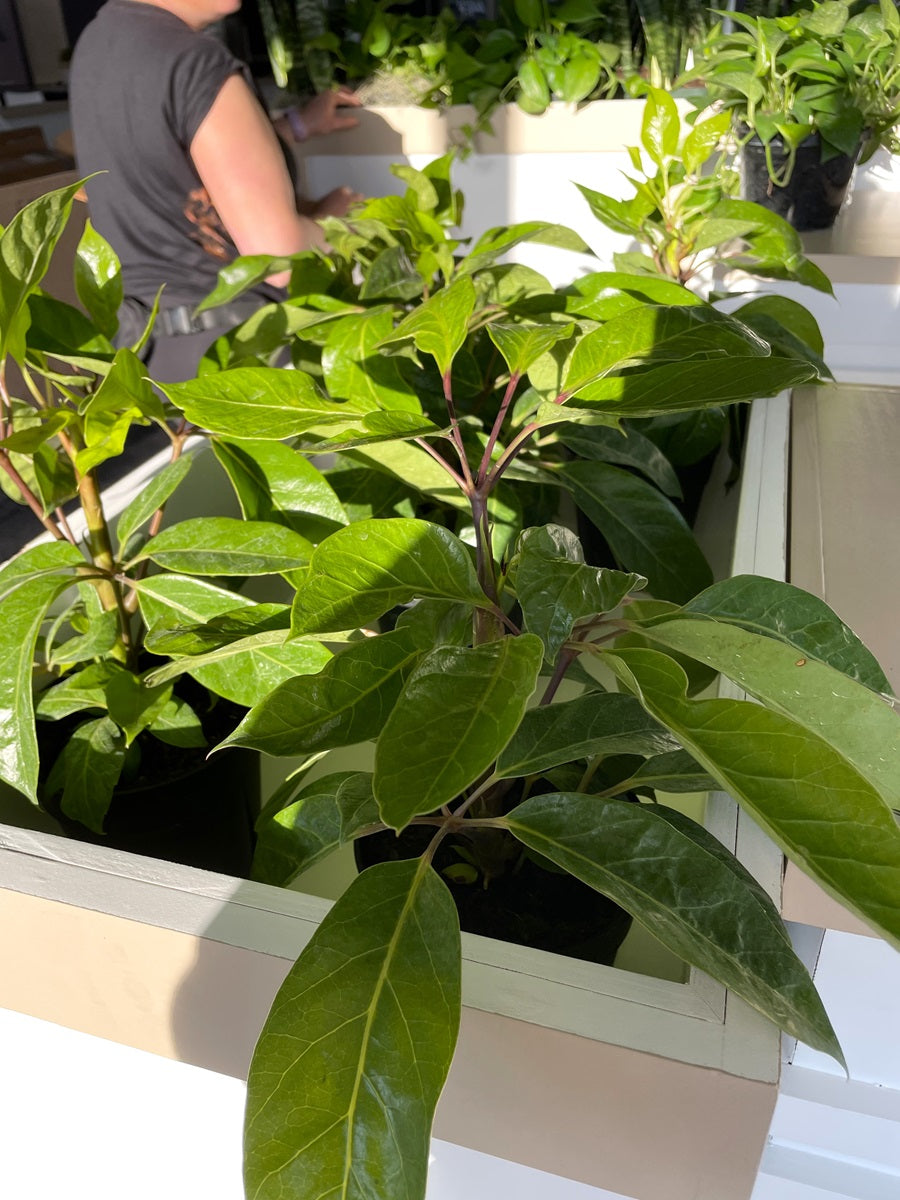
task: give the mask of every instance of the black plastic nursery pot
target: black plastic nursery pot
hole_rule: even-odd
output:
[[[611,965],[632,924],[631,916],[609,899],[565,872],[546,869],[526,853],[519,853],[511,869],[485,883],[480,877],[467,880],[446,875],[447,869],[459,869],[465,862],[470,840],[451,833],[439,845],[433,864],[456,902],[462,930],[495,939],[605,965]],[[361,871],[377,863],[419,857],[436,832],[432,826],[409,826],[397,836],[391,831],[375,833],[353,843],[357,867]]]
[[[260,810],[259,756],[253,751],[231,747],[207,759],[207,748],[181,749],[164,744],[143,733],[143,763],[139,777],[116,788],[100,835],[60,810],[60,797],[47,795],[44,780],[39,787],[40,804],[54,817],[66,835],[93,844],[244,878],[249,877],[255,845],[255,822]],[[41,722],[38,729],[42,758],[51,762],[65,732],[62,723]],[[227,732],[238,722],[229,718]]]
[[[797,150],[793,169],[785,185],[780,187],[770,178],[765,144],[755,135],[742,145],[740,160],[741,196],[777,213],[800,232],[828,228],[832,226],[846,198],[862,143],[852,155],[840,155],[822,162],[820,137],[815,133],[801,143]],[[776,137],[768,144],[775,173],[780,177],[788,161],[788,154],[781,139]]]

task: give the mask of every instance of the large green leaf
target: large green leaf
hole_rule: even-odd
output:
[[[567,227],[541,221],[532,221],[509,226],[494,227],[482,235],[459,265],[459,273],[473,273],[489,267],[499,258],[515,246],[525,242],[548,245],[580,253],[592,253],[591,249],[580,236]]]
[[[518,542],[515,576],[515,592],[523,613],[525,630],[542,638],[548,660],[554,661],[577,621],[609,612],[619,607],[628,594],[645,586],[646,582],[640,575],[585,565],[577,538],[563,527],[553,525],[525,530]]]
[[[372,408],[372,402],[351,400],[337,401],[324,397],[311,377],[303,372],[261,367],[242,368],[206,375],[185,383],[160,385],[164,392],[192,423],[213,433],[241,439],[257,439],[278,441],[304,433],[318,426],[346,424]]]
[[[285,525],[306,536],[317,532],[316,540],[325,533],[331,533],[335,526],[348,524],[348,518],[330,483],[306,457],[280,442],[215,440],[213,444],[214,453],[231,480],[244,516],[248,520],[272,521]]]
[[[527,371],[534,361],[559,341],[570,337],[574,331],[574,325],[558,324],[520,324],[514,325],[495,323],[488,326],[488,333],[493,343],[498,349],[512,374],[520,375]]]
[[[257,825],[257,843],[254,855],[252,877],[256,880],[278,886],[287,886],[296,876],[369,827],[381,823],[372,788],[372,774],[359,772],[339,772],[319,779],[305,787],[276,813],[264,813]]]
[[[689,601],[679,614],[705,616],[779,639],[797,650],[800,656],[823,662],[879,693],[889,693],[893,690],[874,656],[823,600],[790,584],[755,576],[739,575],[713,585]]]
[[[652,275],[640,275],[609,271],[593,273],[576,279],[564,293],[567,312],[599,321],[606,321],[649,303],[703,307],[705,302],[688,289],[675,281]],[[579,187],[589,201],[594,193]]]
[[[486,771],[513,736],[535,687],[543,658],[543,648],[539,639],[527,634],[473,647],[439,647],[423,658],[407,682],[384,727],[376,747],[374,789],[384,823],[399,830],[415,815],[428,813],[457,798]]]
[[[75,195],[83,185],[83,180],[47,193],[28,204],[15,215],[0,236],[0,361],[10,352],[19,360],[24,358],[25,350],[24,337],[27,330],[28,313],[25,304],[28,297],[40,284],[49,266],[53,251],[67,223]]]
[[[786,1031],[843,1062],[840,1046],[810,977],[795,953],[774,904],[745,868],[706,830],[674,810],[573,793],[559,793],[529,798],[505,819],[517,839],[621,905],[673,952],[713,976]]]
[[[377,737],[396,702],[404,683],[423,652],[406,629],[353,643],[330,659],[318,674],[289,679],[254,707],[224,744],[247,746],[273,756],[307,755],[319,751],[358,743]]]
[[[690,529],[674,505],[655,488],[640,478],[609,464],[597,462],[579,461],[564,464],[559,473],[564,484],[571,489],[576,504],[602,533],[620,565],[639,573],[649,581],[649,589],[656,598],[683,603],[712,582],[712,572]]]
[[[391,607],[424,597],[452,599],[486,607],[489,603],[479,585],[469,550],[449,531],[421,520],[379,519],[357,522],[329,536],[313,551],[307,578],[297,592],[293,606],[292,629],[294,635],[340,631],[355,628],[384,614]]]
[[[75,568],[86,565],[82,554],[66,541],[35,546],[0,568],[0,601],[3,617],[0,627],[0,779],[36,802],[38,755],[32,695],[32,670],[37,637],[49,606],[58,595],[75,582]]]
[[[671,734],[647,713],[635,697],[619,693],[604,692],[588,694],[570,701],[529,709],[506,747],[497,759],[496,774],[508,778],[540,773],[560,764],[597,755],[630,755],[657,756],[672,750],[677,744]]]
[[[325,384],[331,397],[357,400],[364,399],[374,407],[421,413],[421,406],[414,391],[402,377],[397,357],[381,354],[377,348],[380,342],[393,331],[393,317],[391,308],[383,307],[341,318],[331,326],[322,354],[322,367]]]
[[[653,716],[670,728],[681,743],[759,823],[787,855],[833,896],[900,948],[900,831],[892,814],[871,785],[829,743],[783,715],[748,701],[718,700],[688,701],[685,696],[686,675],[672,659],[655,650],[620,650],[605,658]]]
[[[282,525],[261,521],[244,521],[235,518],[215,517],[188,519],[168,528],[149,541],[132,561],[137,562],[148,558],[168,570],[203,575],[262,575],[293,571],[309,563],[313,549],[307,539]]]
[[[360,875],[328,914],[280,989],[255,1050],[249,1074],[244,1145],[247,1200],[320,1200],[328,1195],[349,1200],[423,1200],[434,1108],[448,1072],[458,1032],[460,1005],[460,942],[457,912],[448,890],[431,868],[417,861],[378,864]]]
[[[177,665],[214,693],[243,706],[251,708],[287,679],[319,670],[328,660],[329,652],[317,643],[293,641],[285,643],[257,644],[225,647],[227,651],[218,658],[181,662]],[[203,580],[168,574],[150,575],[137,583],[141,614],[150,628],[201,625],[242,607],[255,608],[252,601]]]
[[[160,716],[171,696],[171,688],[165,685],[153,687],[145,685],[141,678],[128,671],[118,671],[111,677],[106,687],[107,710],[111,719],[121,730],[124,735],[126,749],[130,746],[139,733]]]
[[[575,345],[563,383],[563,392],[569,398],[612,370],[648,360],[687,360],[693,357],[715,357],[724,363],[730,355],[763,357],[769,352],[766,344],[747,328],[707,307],[648,305],[615,318],[601,327],[584,335]]]
[[[721,404],[769,396],[814,378],[817,371],[812,365],[795,359],[735,355],[727,358],[664,364],[626,375],[604,378],[586,386],[577,399],[577,406],[592,414],[619,417],[647,417],[714,407]]]
[[[114,721],[106,716],[80,724],[63,749],[48,778],[46,788],[50,796],[62,791],[61,806],[64,812],[96,832],[102,833],[104,820],[125,762],[126,739]]]
[[[391,334],[382,339],[382,345],[411,338],[417,349],[434,357],[442,377],[448,373],[453,360],[465,341],[468,331],[468,323],[475,306],[475,290],[471,280],[465,275],[449,287],[440,290],[405,317]]]
[[[725,674],[763,704],[788,716],[829,743],[869,781],[892,809],[900,810],[900,716],[879,695],[814,658],[800,657],[792,646],[724,622],[694,618],[689,620],[666,620],[641,631],[651,642],[698,660]]]
[[[669,93],[659,88],[649,87],[643,114],[641,138],[642,145],[656,164],[661,166],[665,160],[673,158],[677,154],[680,131],[680,120],[676,104]]]

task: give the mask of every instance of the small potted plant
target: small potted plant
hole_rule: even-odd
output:
[[[338,500],[313,466],[304,463],[307,510],[295,489],[293,514],[257,511],[258,520],[216,516],[164,524],[165,508],[192,471],[193,454],[184,453],[190,430],[184,418],[153,389],[134,348],[113,350],[122,287],[118,260],[88,222],[73,264],[82,311],[46,295],[39,287],[80,185],[76,183],[37,199],[17,214],[0,237],[0,469],[6,494],[30,509],[47,536],[0,567],[0,689],[5,713],[0,730],[0,780],[47,810],[73,835],[146,854],[243,875],[249,870],[260,787],[256,757],[227,756],[221,771],[205,761],[209,745],[222,739],[278,679],[321,666],[329,654],[323,647],[272,645],[208,667],[175,686],[146,687],[147,672],[160,661],[147,650],[146,634],[153,623],[176,616],[209,619],[247,603],[235,589],[242,577],[285,573],[306,566],[314,538],[345,520]],[[120,454],[132,427],[153,423],[169,447],[168,461],[121,512],[112,513],[101,492],[97,469]],[[219,453],[234,458],[238,450],[219,446]],[[285,373],[281,386],[290,390],[292,375]]]
[[[840,1057],[833,1032],[768,898],[728,851],[701,826],[655,800],[659,792],[715,785],[728,790],[797,862],[894,943],[900,939],[900,836],[891,811],[899,792],[893,753],[900,730],[879,668],[853,635],[820,601],[785,584],[747,576],[713,585],[683,604],[644,598],[645,580],[636,573],[587,565],[575,536],[561,522],[526,527],[500,550],[497,496],[504,480],[534,475],[527,451],[560,421],[578,426],[697,409],[775,392],[814,375],[815,368],[686,292],[683,305],[657,305],[640,296],[640,275],[626,310],[600,320],[555,309],[550,318],[494,302],[465,271],[386,326],[363,356],[348,341],[329,361],[334,379],[351,361],[361,373],[354,430],[344,399],[318,396],[315,410],[344,425],[337,437],[309,439],[309,411],[274,403],[264,387],[268,367],[236,368],[167,389],[190,420],[223,436],[267,435],[252,409],[263,410],[312,454],[325,447],[350,456],[381,439],[410,439],[440,472],[468,515],[460,535],[420,515],[359,519],[319,543],[278,626],[299,640],[349,638],[320,673],[287,681],[254,707],[226,744],[310,759],[373,741],[373,771],[345,770],[339,759],[314,783],[300,771],[262,813],[256,877],[284,882],[337,846],[381,832],[385,859],[365,869],[331,910],[278,993],[250,1072],[246,1132],[246,1184],[250,1196],[315,1197],[351,1182],[358,1195],[423,1196],[432,1115],[453,1054],[460,1012],[460,909],[451,892],[490,888],[506,876],[567,873],[616,902],[686,960],[708,972],[799,1038]],[[175,661],[153,677],[159,683],[235,642],[237,628],[209,622],[158,630],[153,641]],[[485,329],[496,354],[482,361],[481,407],[464,415],[469,338]],[[442,395],[443,413],[396,407],[395,377],[387,368],[397,356],[412,369],[415,396]],[[756,701],[699,696],[720,671]],[[272,613],[242,613],[243,637],[272,630]],[[585,470],[582,484],[604,495],[605,472]],[[556,478],[575,490],[571,467]]]
[[[900,116],[900,59],[896,51],[900,20],[893,0],[883,0],[877,5],[850,0],[826,0],[782,17],[727,13],[740,28],[727,34],[718,26],[707,40],[702,59],[683,79],[703,78],[710,98],[732,113],[741,147],[743,195],[779,212],[799,230],[830,227],[847,192],[855,163],[866,160],[882,145],[894,152],[898,147],[896,130]]]

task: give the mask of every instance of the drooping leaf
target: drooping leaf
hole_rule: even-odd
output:
[[[61,805],[63,812],[98,833],[102,832],[104,820],[125,761],[126,739],[114,721],[105,716],[80,724],[66,744],[49,775],[46,787],[49,795],[62,792]]]
[[[826,741],[779,713],[749,701],[685,699],[685,674],[674,661],[656,650],[622,650],[606,657],[629,690],[633,691],[651,714],[667,726],[690,753],[754,818],[792,860],[832,895],[895,945],[900,947],[900,828],[877,792],[842,755]]]
[[[379,823],[380,819],[373,793],[371,773],[339,772],[319,779],[303,788],[278,812],[263,815],[257,826],[257,845],[254,855],[252,877],[258,881],[285,887],[299,874],[368,827]]]
[[[560,764],[587,757],[618,754],[654,756],[670,752],[677,744],[671,734],[643,709],[634,696],[611,692],[589,694],[572,700],[529,709],[510,741],[498,758],[496,772],[499,777],[508,778],[540,773]]]
[[[148,558],[172,572],[183,571],[199,575],[261,575],[293,571],[309,563],[313,549],[307,539],[282,525],[261,521],[243,521],[235,518],[213,517],[184,520],[160,533],[146,544],[132,562]]]
[[[414,815],[428,813],[459,797],[491,764],[513,736],[535,687],[543,656],[541,640],[528,634],[472,647],[439,647],[422,659],[407,682],[384,727],[376,747],[374,789],[384,823],[401,830]]]
[[[35,647],[41,625],[52,601],[75,582],[75,568],[86,563],[81,553],[66,541],[39,545],[23,552],[0,569],[0,599],[4,619],[0,625],[0,779],[35,802],[38,772],[38,752],[35,731],[31,681]]]
[[[620,904],[676,954],[713,976],[786,1031],[844,1063],[839,1044],[810,977],[795,953],[774,904],[745,868],[704,828],[672,809],[572,793],[533,796],[505,818],[517,839]]]
[[[879,693],[889,694],[892,689],[876,659],[858,638],[822,600],[790,584],[753,576],[739,575],[713,585],[689,601],[682,609],[682,615],[698,615],[740,626],[745,629],[776,638],[795,648],[800,656],[823,662]]]
[[[280,685],[252,709],[224,744],[246,746],[274,756],[306,755],[327,749],[359,743],[377,737],[394,706],[404,683],[423,652],[406,630],[397,631],[351,644],[330,659],[318,673],[290,679]]]
[[[647,579],[650,592],[657,598],[683,603],[712,582],[712,572],[690,529],[674,505],[656,489],[641,479],[617,467],[601,462],[578,461],[564,464],[559,473],[565,485],[570,488],[577,505],[602,533],[620,565],[639,573]]]
[[[107,709],[110,717],[123,732],[126,750],[141,731],[159,717],[171,697],[171,688],[165,685],[154,687],[146,686],[140,678],[127,671],[115,672],[106,687]]]
[[[155,737],[164,743],[183,748],[200,748],[208,745],[198,716],[188,703],[178,697],[172,697],[157,714],[148,728]]]
[[[525,629],[541,638],[548,660],[553,661],[578,621],[612,611],[618,607],[629,593],[645,586],[646,582],[640,575],[585,565],[577,538],[562,527],[553,525],[526,530],[518,541],[515,574],[516,595],[522,609]]]
[[[248,1081],[244,1177],[248,1200],[316,1200],[331,1193],[347,1200],[369,1200],[378,1194],[396,1200],[423,1200],[433,1114],[455,1047],[460,1011],[460,937],[455,905],[445,885],[430,867],[418,862],[380,863],[360,875],[327,915],[279,991],[254,1053]]]
[[[669,497],[681,498],[681,487],[673,466],[662,452],[652,441],[637,430],[632,428],[622,431],[601,426],[577,425],[564,425],[558,432],[559,439],[581,458],[627,466],[639,471]]]
[[[357,522],[329,536],[313,551],[307,578],[294,599],[292,631],[296,636],[355,628],[384,614],[390,607],[424,597],[456,600],[486,607],[488,602],[479,585],[469,550],[450,532],[422,520],[385,519]]]
[[[41,719],[57,720],[77,712],[94,709],[106,711],[106,685],[116,672],[125,670],[123,665],[108,659],[90,665],[65,677],[60,681],[38,695],[35,711]]]

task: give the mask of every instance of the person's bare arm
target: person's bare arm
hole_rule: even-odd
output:
[[[211,201],[240,254],[289,255],[305,249],[326,246],[321,228],[297,212],[292,185],[276,136],[265,113],[240,75],[232,75],[226,80],[191,142],[190,155]],[[290,275],[287,271],[268,280],[279,287],[287,284]]]

